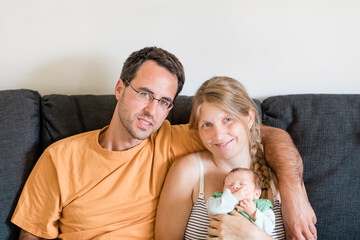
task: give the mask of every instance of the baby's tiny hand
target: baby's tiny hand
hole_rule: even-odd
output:
[[[249,191],[247,187],[245,186],[241,186],[241,187],[231,193],[234,195],[234,196],[239,202],[247,198],[248,198],[249,194]]]
[[[255,203],[253,201],[246,199],[245,199],[240,202],[240,206],[236,206],[236,207],[239,211],[243,211],[248,214],[253,221],[255,221],[256,207]]]

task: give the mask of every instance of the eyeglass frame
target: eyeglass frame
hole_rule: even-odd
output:
[[[167,110],[171,110],[174,106],[175,105],[174,102],[163,99],[158,99],[154,97],[151,93],[144,91],[139,91],[134,88],[128,80],[124,80],[131,88],[136,94],[137,99],[141,101],[142,102],[149,104],[154,100],[158,101],[159,105],[160,105],[161,109]],[[169,103],[169,105],[170,106],[166,107],[160,103],[163,102]],[[148,97],[145,96],[145,95],[150,96]],[[145,98],[144,98],[142,98],[143,95]],[[147,100],[144,99],[146,98],[146,99],[149,99]]]

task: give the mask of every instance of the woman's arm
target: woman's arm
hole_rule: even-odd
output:
[[[175,161],[171,167],[167,176],[161,193],[157,210],[155,226],[155,239],[184,239],[184,235],[187,222],[193,205],[192,196],[194,188],[199,181],[199,165],[197,159],[191,154]]]
[[[300,155],[293,143],[291,138],[287,132],[277,128],[262,126],[261,129],[261,136],[264,147],[265,157],[270,166],[275,172],[278,179],[280,194],[282,201],[282,215],[287,235],[295,239],[316,239],[316,227],[315,229],[316,218],[315,214],[308,200],[302,177],[303,171],[303,163]]]
[[[219,237],[213,238],[207,237],[208,240],[227,239],[256,240],[260,239],[265,240],[269,240],[274,238],[267,234],[258,227],[243,216],[238,212],[238,211],[234,210],[228,215],[221,214],[217,215],[211,215],[210,227],[208,229],[208,233]]]

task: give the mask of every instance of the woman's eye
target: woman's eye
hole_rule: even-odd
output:
[[[211,125],[211,123],[204,123],[202,126],[205,128],[212,126]]]
[[[232,121],[232,119],[231,118],[227,118],[223,121],[228,122]]]

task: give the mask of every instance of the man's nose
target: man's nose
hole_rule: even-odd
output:
[[[154,100],[152,101],[146,105],[145,110],[149,115],[153,116],[157,110],[157,108],[160,106],[156,106],[159,104],[158,101],[154,101]]]

